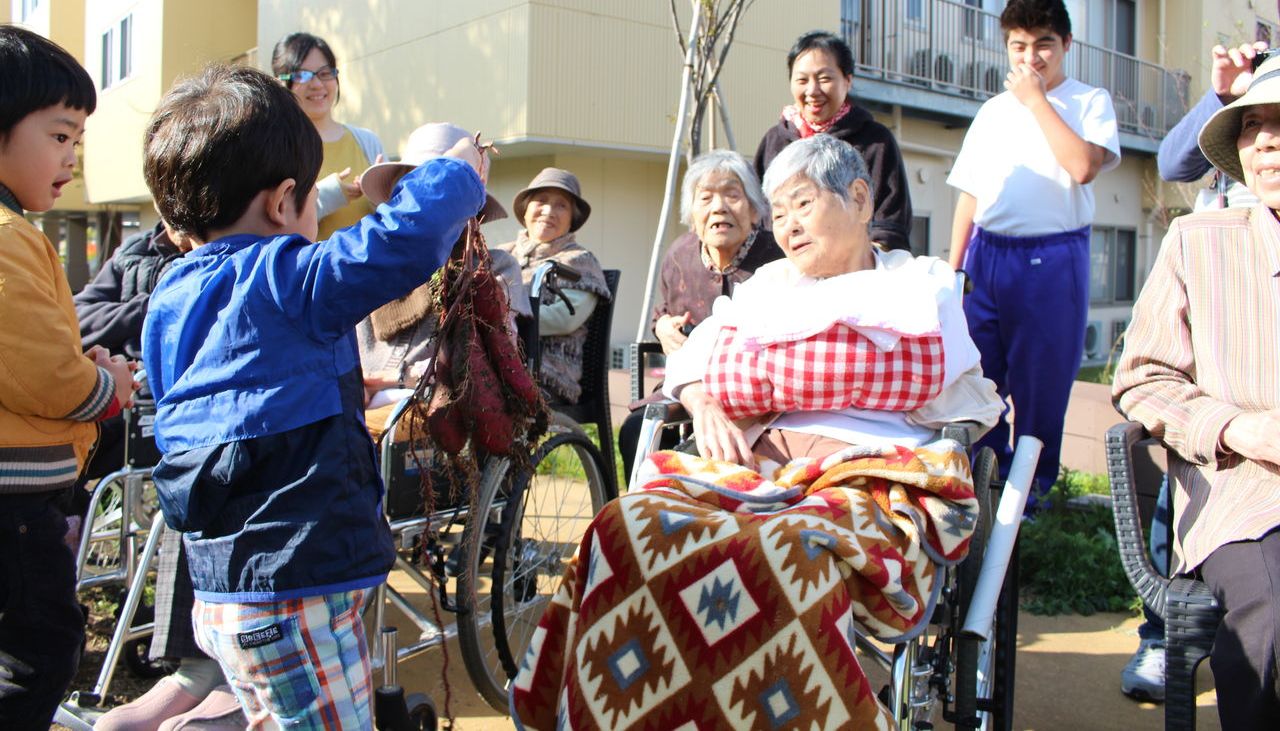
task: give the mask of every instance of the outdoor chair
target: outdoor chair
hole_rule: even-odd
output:
[[[617,471],[608,387],[609,357],[612,318],[620,279],[620,271],[615,269],[604,270],[605,279],[611,295],[609,301],[599,300],[587,323],[588,332],[582,355],[581,394],[576,404],[556,405],[557,410],[580,424],[594,424],[598,431],[598,442],[606,467],[607,494],[610,498],[618,496]],[[526,335],[536,340],[539,302],[537,298],[530,298],[533,309],[532,325]],[[526,340],[526,350],[533,353],[532,348]]]
[[[1195,672],[1198,665],[1211,651],[1222,611],[1206,584],[1193,578],[1183,577],[1166,578],[1154,569],[1147,552],[1142,519],[1139,512],[1134,448],[1151,437],[1143,425],[1129,421],[1109,428],[1106,437],[1106,451],[1118,545],[1125,572],[1144,603],[1164,619],[1166,631],[1165,727],[1167,731],[1194,729],[1196,712]],[[1175,524],[1171,514],[1169,524]]]

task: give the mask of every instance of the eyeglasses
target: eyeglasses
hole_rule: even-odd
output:
[[[301,69],[288,73],[280,74],[277,78],[287,84],[293,82],[300,84],[308,84],[313,78],[317,78],[324,82],[332,81],[338,79],[338,69],[333,67],[327,66],[315,71]]]

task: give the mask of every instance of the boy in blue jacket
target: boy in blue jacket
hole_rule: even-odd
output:
[[[470,139],[424,164],[404,176],[388,202],[356,225],[316,245],[315,182],[322,159],[321,139],[288,90],[265,74],[249,68],[215,66],[169,90],[147,127],[144,175],[164,221],[198,243],[191,253],[173,263],[152,294],[143,331],[144,362],[157,403],[156,438],[164,457],[153,473],[167,523],[184,534],[195,598],[194,623],[200,648],[219,661],[253,728],[270,720],[285,728],[372,728],[369,660],[359,613],[364,593],[384,580],[393,562],[393,540],[379,507],[383,491],[363,417],[363,387],[353,327],[374,309],[415,289],[440,267],[469,219],[485,204],[484,156]]]

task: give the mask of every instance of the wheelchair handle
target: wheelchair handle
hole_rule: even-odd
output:
[[[1013,551],[1031,484],[1043,444],[1035,437],[1023,436],[1018,439],[1009,473],[997,510],[974,591],[961,632],[963,637],[986,641],[991,635],[995,612]]]

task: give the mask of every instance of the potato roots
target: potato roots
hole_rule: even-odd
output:
[[[546,424],[546,407],[509,326],[509,305],[504,288],[493,274],[491,260],[478,226],[472,221],[447,262],[434,294],[437,299],[434,311],[441,314],[436,336],[437,349],[432,368],[432,389],[427,408],[427,442],[455,462],[463,459],[467,471],[478,470],[477,453],[527,457]]]

